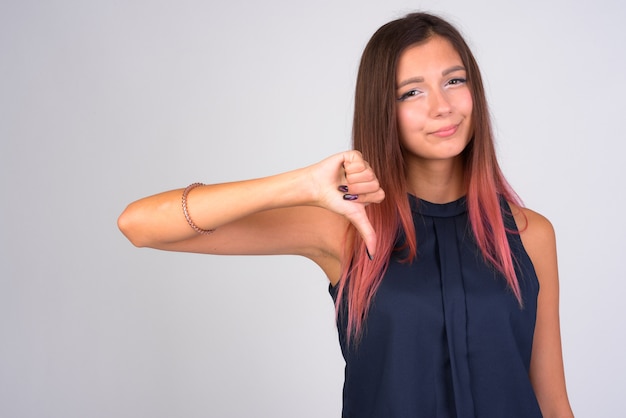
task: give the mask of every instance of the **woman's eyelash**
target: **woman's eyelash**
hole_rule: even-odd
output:
[[[403,101],[418,94],[418,90],[411,90],[401,95],[398,99],[398,101]]]

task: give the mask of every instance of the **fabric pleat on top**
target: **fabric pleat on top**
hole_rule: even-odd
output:
[[[502,209],[523,299],[522,308],[502,275],[486,262],[476,244],[469,224],[465,198],[446,204],[433,204],[409,195],[418,244],[418,255],[412,263],[401,262],[407,255],[401,251],[393,252],[388,269],[375,296],[367,316],[364,334],[357,344],[348,345],[346,337],[346,319],[341,308],[338,320],[339,340],[346,364],[343,400],[343,418],[532,418],[542,417],[528,376],[536,314],[536,305],[539,286],[532,264],[522,245],[515,223],[506,202],[502,201]],[[400,249],[405,238],[399,235],[396,247]],[[330,293],[336,301],[337,288],[330,286]]]

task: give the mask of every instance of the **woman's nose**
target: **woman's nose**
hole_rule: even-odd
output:
[[[431,114],[435,117],[450,114],[452,107],[450,101],[445,91],[439,90],[433,90],[429,96],[429,100],[430,104]]]

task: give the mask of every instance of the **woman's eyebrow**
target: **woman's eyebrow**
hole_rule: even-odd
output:
[[[422,77],[411,77],[399,83],[396,88],[400,88],[409,84],[414,83],[420,83],[424,81],[424,78]]]
[[[456,66],[451,67],[443,71],[442,74],[443,76],[448,75],[454,72],[459,71],[464,71],[466,70],[464,66],[460,65],[456,65]]]

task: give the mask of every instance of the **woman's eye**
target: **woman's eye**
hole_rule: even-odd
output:
[[[449,81],[448,84],[453,85],[463,84],[466,83],[466,79],[464,78],[454,78]]]
[[[401,95],[398,99],[398,101],[403,101],[407,99],[415,96],[419,94],[419,91],[417,90],[411,90]]]

